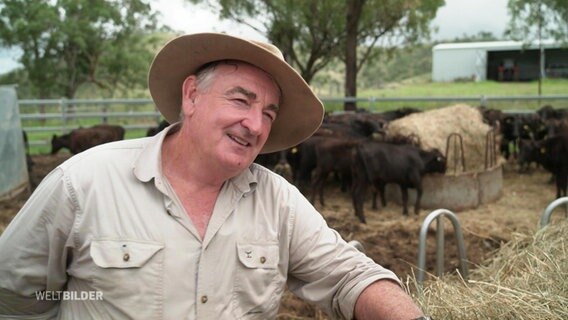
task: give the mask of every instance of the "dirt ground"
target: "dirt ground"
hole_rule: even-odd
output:
[[[504,166],[502,195],[496,202],[483,205],[475,209],[456,212],[463,230],[470,270],[481,264],[485,259],[515,232],[531,232],[537,229],[540,217],[545,207],[554,200],[555,188],[549,181],[550,175],[540,169],[534,169],[528,174],[518,174],[511,163]],[[401,207],[391,202],[384,209],[372,210],[368,201],[365,209],[367,225],[360,224],[354,214],[349,195],[341,192],[337,186],[331,185],[326,189],[326,207],[316,205],[331,227],[335,228],[346,240],[359,240],[364,246],[367,254],[378,263],[392,270],[405,281],[411,275],[417,263],[419,230],[424,219],[432,210],[422,210],[419,216],[411,215],[407,217],[403,216]],[[302,302],[287,292],[281,305],[279,319],[328,319],[319,309]],[[60,163],[69,157],[69,154],[61,153],[56,155],[39,155],[32,157],[35,163],[31,176],[32,190],[44,176]],[[458,269],[458,257],[454,232],[449,221],[445,225],[445,271],[452,271]],[[4,229],[27,199],[27,195],[21,195],[15,199],[0,203],[0,233]],[[435,274],[435,222],[430,228],[427,247],[427,270]]]

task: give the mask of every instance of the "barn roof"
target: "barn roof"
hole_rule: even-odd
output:
[[[474,49],[478,49],[492,51],[497,51],[520,50],[524,48],[537,49],[539,48],[538,42],[532,43],[528,45],[520,41],[492,41],[490,42],[475,42],[453,43],[442,43],[434,46],[432,51],[445,50]],[[553,40],[542,40],[542,44],[544,48],[562,48],[561,44],[556,42]]]

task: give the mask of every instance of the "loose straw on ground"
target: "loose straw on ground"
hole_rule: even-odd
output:
[[[416,300],[434,319],[554,319],[568,319],[568,241],[565,236],[568,232],[568,222],[561,221],[540,230],[533,235],[514,234],[512,240],[499,249],[495,255],[486,263],[472,272],[468,282],[455,275],[427,282],[423,291],[416,295]],[[414,279],[410,279],[410,284],[415,283]]]

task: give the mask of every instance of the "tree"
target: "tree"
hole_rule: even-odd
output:
[[[23,52],[19,62],[23,65],[34,93],[39,98],[67,97],[74,98],[80,86],[89,83],[112,91],[121,84],[133,85],[145,78],[147,61],[151,60],[151,48],[147,41],[153,39],[147,35],[156,30],[156,18],[149,4],[143,0],[60,0],[56,1],[44,0],[0,0],[0,44],[7,46],[15,46],[21,48]]]
[[[198,0],[189,0],[194,3],[209,3],[212,7],[215,2],[221,6],[219,14],[222,19],[229,19],[248,26],[266,36],[268,40],[280,48],[286,60],[297,69],[304,79],[309,83],[317,72],[326,67],[337,55],[343,33],[342,1],[316,1],[294,0],[220,0],[216,1]],[[314,19],[314,17],[325,17],[325,19]],[[250,18],[263,17],[255,19]]]
[[[356,97],[356,77],[363,64],[377,57],[371,49],[383,39],[383,45],[390,44],[412,43],[421,37],[429,34],[429,22],[433,19],[438,8],[443,4],[443,0],[330,0],[322,1],[308,0],[221,0],[215,1],[189,0],[194,3],[206,2],[210,3],[217,2],[220,6],[220,16],[245,24],[266,35],[269,40],[282,49],[289,62],[300,70],[301,74],[309,83],[315,74],[326,66],[336,57],[346,64],[345,96]],[[355,108],[355,103],[346,103],[345,108],[350,110]],[[260,23],[264,30],[253,23]],[[249,20],[261,16],[255,20]],[[358,56],[360,50],[362,55]]]
[[[365,63],[376,58],[376,54],[384,51],[373,49],[379,41],[382,47],[393,49],[399,46],[415,43],[422,38],[428,38],[430,33],[429,24],[434,17],[439,7],[444,4],[444,0],[347,0],[346,21],[347,30],[344,59],[346,67],[345,94],[349,97],[357,97],[357,74]],[[344,110],[356,110],[355,102],[345,102]]]
[[[568,2],[565,0],[509,0],[508,5],[508,10],[511,16],[506,33],[514,39],[522,40],[527,44],[537,42],[539,46],[539,62],[540,68],[538,86],[538,94],[542,94],[542,79],[545,75],[544,58],[544,49],[542,45],[542,40],[548,38],[563,42],[566,46],[568,37]]]
[[[525,39],[531,41],[537,40],[539,38],[548,38],[557,40],[566,44],[568,37],[568,2],[564,0],[509,0],[508,5],[508,9],[510,17],[506,34],[515,39]]]

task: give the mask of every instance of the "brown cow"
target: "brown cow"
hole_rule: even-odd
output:
[[[66,148],[70,150],[72,154],[76,154],[95,146],[98,145],[109,142],[123,140],[125,131],[121,126],[101,124],[103,125],[98,125],[88,128],[80,128],[72,130],[70,133],[58,137],[54,134],[51,141],[52,147],[51,155],[63,148]]]

